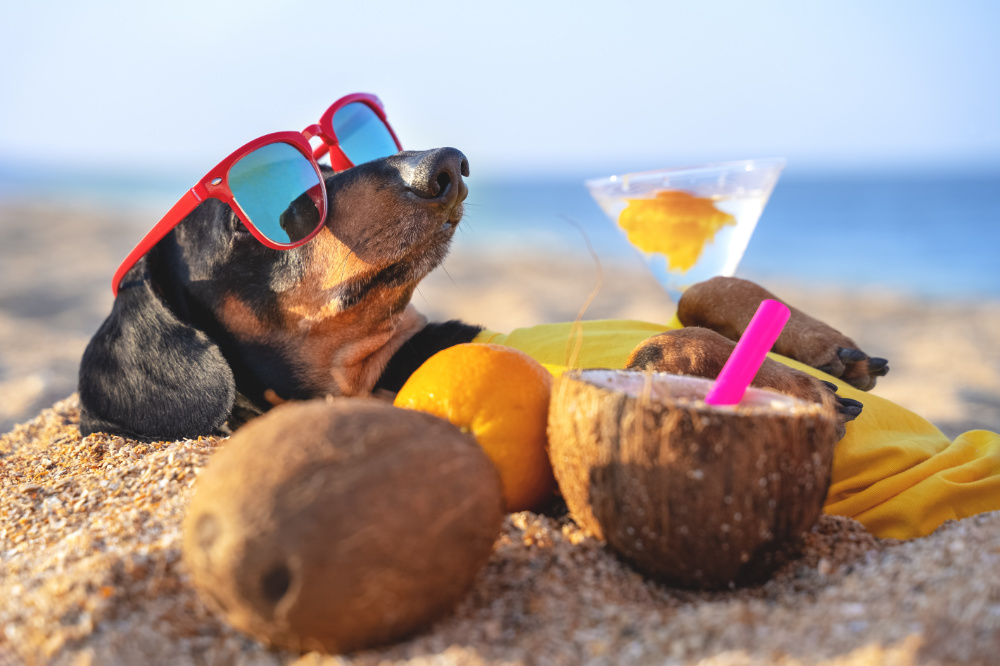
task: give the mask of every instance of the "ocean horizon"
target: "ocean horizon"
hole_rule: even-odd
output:
[[[736,274],[757,279],[799,280],[811,284],[827,283],[858,288],[882,288],[935,297],[1000,297],[1000,176],[933,178],[903,174],[882,174],[877,177],[825,176],[791,177],[779,180],[759,221]],[[510,245],[586,251],[583,230],[601,260],[643,262],[642,258],[593,201],[581,180],[517,181],[482,182],[469,196],[466,236],[470,245]]]
[[[783,175],[771,195],[736,274],[758,280],[796,281],[812,285],[828,284],[859,289],[887,289],[938,298],[1000,298],[1000,174],[933,176],[914,172],[885,172],[864,175],[832,174]],[[521,250],[544,254],[565,254],[589,260],[588,240],[601,261],[644,263],[640,255],[605,217],[578,176],[484,177],[467,179],[470,188],[465,217],[456,236],[455,250]],[[0,201],[40,201],[127,210],[150,227],[190,186],[174,179],[100,173],[80,174],[68,183],[41,170],[17,170],[0,164]]]

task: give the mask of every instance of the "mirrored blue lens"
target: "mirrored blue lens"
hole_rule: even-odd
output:
[[[391,155],[396,154],[399,150],[388,128],[374,111],[364,103],[352,102],[336,111],[332,120],[332,125],[340,146],[347,157],[356,165]]]
[[[319,177],[309,160],[296,147],[286,143],[274,143],[263,146],[244,156],[231,167],[228,176],[228,185],[235,199],[255,228],[271,241],[282,244],[293,243],[309,235],[321,224],[320,213],[315,202],[321,191]]]

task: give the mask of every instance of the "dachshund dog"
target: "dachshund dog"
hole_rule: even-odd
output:
[[[292,250],[276,251],[258,243],[226,204],[208,198],[133,267],[122,282],[111,313],[89,343],[80,366],[81,433],[105,432],[140,439],[178,439],[231,431],[280,402],[330,395],[366,395],[378,390],[396,392],[415,369],[438,350],[471,340],[483,329],[458,321],[428,323],[409,302],[419,281],[443,261],[462,215],[469,169],[466,157],[453,147],[421,152],[403,152],[338,172],[324,171],[328,199],[327,218],[319,234],[306,244]],[[680,302],[678,315],[687,328],[652,337],[634,351],[628,366],[714,378],[762,299],[773,296],[750,282],[719,277],[691,288]],[[864,390],[888,370],[885,360],[867,357],[854,342],[827,326],[794,309],[774,351],[821,369]],[[809,400],[830,399],[830,388],[815,378],[769,360],[754,382]],[[838,408],[842,420],[851,420],[860,410],[860,403],[840,398]]]

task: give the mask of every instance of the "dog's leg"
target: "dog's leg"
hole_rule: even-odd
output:
[[[649,338],[633,350],[627,362],[627,369],[657,371],[715,379],[735,347],[735,343],[716,332],[701,327],[690,327],[664,333]],[[860,415],[862,404],[856,401],[834,395],[835,386],[770,359],[766,359],[751,385],[760,388],[769,388],[808,401],[821,403],[835,399],[840,435],[845,434],[844,424]]]
[[[821,370],[862,390],[874,388],[877,378],[888,373],[888,363],[885,358],[870,357],[859,349],[856,343],[836,330],[789,305],[792,315],[774,346],[773,351]],[[689,288],[681,298],[678,308],[678,317],[685,326],[697,326],[710,329],[736,342],[746,328],[761,302],[766,299],[781,300],[761,287],[747,280],[717,277]]]
[[[428,324],[419,332],[404,343],[390,360],[377,383],[375,389],[377,397],[383,397],[391,400],[414,371],[429,358],[439,351],[455,345],[470,342],[482,331],[482,327],[469,325],[457,320],[451,320],[446,322]]]

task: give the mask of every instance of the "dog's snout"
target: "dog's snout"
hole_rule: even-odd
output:
[[[456,197],[461,202],[467,194],[467,189],[461,177],[470,175],[468,160],[462,152],[454,148],[441,148],[435,150],[415,154],[408,157],[404,177],[408,189],[421,198],[434,199]]]

